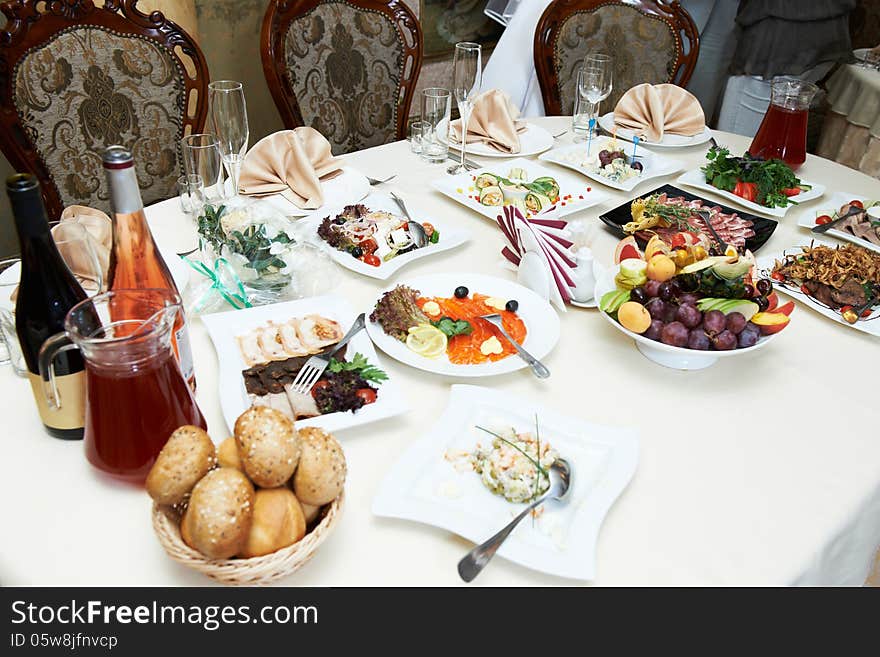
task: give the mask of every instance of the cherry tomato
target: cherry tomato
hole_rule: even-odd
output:
[[[374,403],[377,399],[377,395],[376,391],[370,388],[361,388],[356,391],[356,396],[362,400],[365,405]]]
[[[314,399],[318,391],[329,386],[330,385],[329,381],[323,380],[318,380],[313,386],[311,390],[311,393]]]
[[[786,188],[782,189],[782,192],[785,196],[790,197],[800,194],[801,190],[799,187],[793,187],[791,188]]]
[[[816,218],[816,224],[819,225],[823,225],[831,222],[832,220],[830,216],[826,215],[821,215]]]
[[[774,272],[770,275],[772,279],[777,281],[784,282],[785,278],[783,274],[779,272]]]
[[[367,254],[360,259],[366,264],[377,267],[381,265],[381,261],[378,257],[373,254]]]
[[[864,209],[864,205],[861,201],[857,200],[851,200],[849,204],[849,205],[857,207],[861,209]]]
[[[812,294],[805,284],[800,286],[800,291],[804,294],[808,296],[812,296]]]
[[[359,246],[362,248],[363,254],[368,255],[373,253],[377,250],[378,246],[377,242],[374,239],[370,238],[369,239],[362,241]]]
[[[432,234],[433,234],[435,229],[433,225],[432,224],[428,222],[424,222],[422,225],[425,231],[426,235],[426,236],[430,238]]]

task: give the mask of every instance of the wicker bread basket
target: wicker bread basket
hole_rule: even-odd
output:
[[[293,573],[306,564],[337,524],[342,512],[345,493],[341,493],[323,512],[320,521],[298,542],[290,546],[260,557],[219,560],[209,559],[185,544],[180,535],[180,514],[174,507],[154,505],[152,512],[153,528],[162,546],[171,558],[218,581],[232,585],[264,585]]]

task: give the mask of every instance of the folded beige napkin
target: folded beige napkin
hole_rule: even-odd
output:
[[[64,224],[70,222],[78,223],[87,233],[101,269],[101,279],[106,287],[109,270],[110,253],[112,248],[112,222],[108,215],[99,210],[79,205],[65,207],[58,223],[52,229],[52,233],[57,243],[61,232],[60,227]],[[59,252],[68,267],[86,291],[99,291],[99,282],[96,277],[94,265],[90,255],[84,250],[85,246],[81,241],[68,241],[62,240],[57,244]],[[17,297],[17,286],[9,299],[15,301]]]
[[[279,131],[259,141],[246,156],[241,171],[239,186],[241,194],[258,197],[280,194],[299,208],[316,209],[324,204],[322,182],[332,178],[342,172],[342,162],[332,155],[330,143],[316,130],[310,127],[302,127],[292,130]]]
[[[491,89],[479,95],[474,101],[474,105],[467,126],[467,143],[482,142],[500,151],[513,154],[519,153],[521,149],[519,134],[525,131],[527,127],[526,122],[518,118],[519,112],[512,104],[507,94],[497,89]],[[461,119],[451,123],[451,135],[454,142],[461,143]]]
[[[671,84],[663,84],[653,85],[645,83],[632,87],[621,98],[614,109],[614,119],[617,126],[633,130],[636,134],[650,142],[659,142],[665,133],[690,136],[700,133],[705,128],[705,117],[701,106],[697,98],[681,87]]]

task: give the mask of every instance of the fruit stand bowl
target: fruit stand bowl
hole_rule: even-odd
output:
[[[653,340],[627,329],[606,312],[600,312],[603,318],[620,331],[634,340],[638,349],[646,358],[664,367],[681,370],[699,370],[711,366],[721,358],[728,358],[752,353],[765,346],[779,334],[762,336],[757,343],[750,347],[722,351],[714,350],[705,351],[669,345],[662,342]],[[597,280],[595,291],[595,298],[600,299],[607,293],[616,289],[614,278],[618,268],[613,267],[603,271]]]

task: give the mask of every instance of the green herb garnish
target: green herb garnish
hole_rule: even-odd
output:
[[[435,229],[429,239],[430,244],[435,244],[439,242],[439,231]]]
[[[797,177],[789,166],[780,159],[764,159],[751,156],[748,152],[741,157],[731,157],[728,149],[720,146],[712,146],[707,153],[707,164],[701,168],[709,184],[724,191],[733,192],[738,182],[753,183],[757,186],[756,202],[766,207],[786,207],[791,204],[797,204],[796,200],[785,195],[783,190],[795,188],[808,189]]]
[[[449,339],[458,335],[468,335],[473,331],[473,327],[467,320],[455,320],[449,317],[444,316],[439,320],[431,321],[431,324],[445,334]]]
[[[364,380],[378,383],[388,379],[387,374],[382,370],[372,365],[367,361],[366,357],[359,353],[355,353],[351,361],[340,361],[335,358],[331,358],[328,368],[330,372],[336,373],[344,371],[350,371],[355,372]]]

